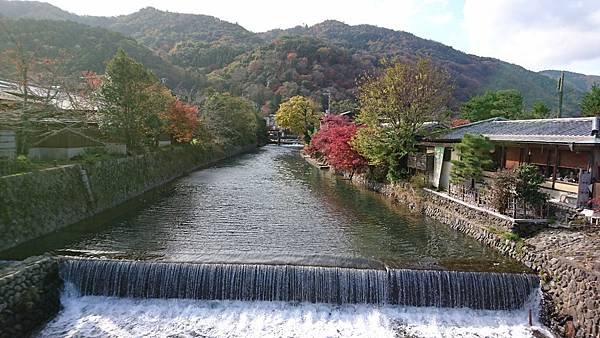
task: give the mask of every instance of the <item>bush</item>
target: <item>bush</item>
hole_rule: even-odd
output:
[[[15,167],[16,171],[21,172],[27,172],[32,170],[33,166],[33,165],[26,155],[20,155],[16,158],[15,163]]]
[[[104,148],[86,148],[82,154],[74,157],[71,160],[85,164],[93,164],[100,161],[109,159],[113,157],[113,156],[109,154]]]
[[[429,187],[429,182],[428,178],[425,174],[420,173],[413,175],[410,179],[410,183],[412,187],[416,189],[420,189]]]
[[[518,234],[511,232],[506,232],[502,233],[502,238],[508,240],[515,242],[517,242],[521,240],[521,238]]]
[[[514,190],[516,179],[516,175],[514,171],[510,170],[505,170],[498,173],[497,174],[490,187],[491,205],[494,209],[501,213],[505,213],[508,208],[511,196],[515,195],[514,194]]]

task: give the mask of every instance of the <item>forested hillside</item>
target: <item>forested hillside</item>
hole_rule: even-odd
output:
[[[422,39],[412,34],[368,25],[351,26],[337,21],[327,21],[310,27],[302,26],[284,30],[274,30],[263,33],[253,33],[238,25],[205,15],[169,13],[152,8],[145,8],[133,14],[115,17],[101,17],[79,16],[44,3],[0,0],[0,14],[13,18],[20,17],[75,21],[121,33],[133,38],[137,43],[116,33],[72,23],[43,21],[37,24],[30,20],[20,21],[17,27],[43,40],[48,49],[63,47],[72,51],[77,45],[83,56],[79,66],[97,70],[103,68],[103,64],[122,44],[130,54],[167,79],[170,86],[180,86],[185,83],[188,88],[206,88],[210,86],[250,98],[263,108],[263,113],[272,112],[281,100],[297,94],[313,97],[317,102],[326,102],[328,92],[334,101],[353,98],[358,78],[365,73],[378,71],[385,60],[399,59],[413,61],[421,57],[430,58],[450,73],[454,88],[453,108],[475,95],[489,90],[516,89],[523,93],[525,106],[530,108],[536,101],[542,101],[555,111],[557,104],[555,79],[496,59],[480,57],[464,53],[434,41]],[[577,114],[583,86],[568,82],[565,97],[565,113]],[[50,30],[53,39],[42,37],[39,24]],[[194,86],[187,83],[194,77],[200,79]],[[180,72],[180,68],[186,70],[186,77]],[[94,46],[96,39],[103,42]],[[205,75],[209,83],[202,81]]]
[[[597,84],[600,85],[600,76],[594,75],[587,75],[578,73],[570,72],[565,72],[565,82],[567,85],[584,92],[591,90],[593,84]],[[557,70],[546,70],[539,72],[539,73],[556,80],[560,75],[561,71]]]
[[[202,77],[191,74],[163,59],[151,50],[140,44],[135,40],[118,33],[73,22],[48,20],[19,19],[17,20],[6,20],[4,25],[8,31],[0,31],[0,52],[5,52],[15,48],[12,39],[20,41],[27,54],[34,55],[38,59],[47,59],[61,64],[63,75],[71,75],[86,71],[92,71],[100,73],[104,71],[107,61],[111,59],[120,47],[137,60],[153,70],[159,77],[166,78],[169,85],[175,88],[180,86],[191,87],[202,81]],[[1,75],[11,77],[10,70],[6,67],[0,67]]]

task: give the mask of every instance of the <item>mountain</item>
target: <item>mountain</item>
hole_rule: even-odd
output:
[[[496,59],[467,54],[437,42],[420,38],[410,33],[388,29],[370,25],[360,25],[352,26],[336,21],[330,20],[310,27],[300,26],[285,30],[274,30],[261,34],[267,40],[271,40],[286,36],[298,36],[311,37],[325,40],[348,49],[352,54],[364,57],[369,56],[378,59],[397,59],[412,61],[419,57],[431,58],[434,62],[448,70],[454,81],[455,91],[455,97],[458,102],[464,102],[475,94],[481,94],[487,90],[510,89],[516,89],[524,95],[525,106],[530,107],[537,101],[545,102],[550,108],[557,109],[555,82],[548,78],[519,66]],[[583,94],[576,88],[566,88],[565,99],[565,111],[572,113],[577,112],[577,105]]]
[[[326,21],[316,25],[273,30],[265,33],[253,33],[238,25],[205,15],[171,13],[148,7],[132,14],[115,17],[78,16],[47,4],[38,2],[0,0],[0,14],[11,17],[39,18],[77,22],[118,32],[134,39],[140,44],[148,48],[174,69],[184,68],[188,72],[207,76],[208,85],[251,98],[266,112],[273,112],[281,100],[297,94],[310,96],[323,103],[328,92],[334,101],[353,98],[357,79],[366,72],[378,72],[385,59],[413,61],[420,57],[428,57],[451,74],[455,90],[453,108],[457,107],[472,96],[489,90],[516,89],[523,94],[526,107],[530,107],[539,100],[556,110],[556,82],[549,77],[500,60],[467,54],[437,42],[420,38],[412,34],[369,25],[352,26],[336,21]],[[583,95],[581,87],[568,83],[565,94],[564,109],[567,114],[573,115],[578,113],[578,103]]]
[[[107,63],[120,47],[131,56],[155,72],[159,77],[167,79],[169,85],[173,87],[190,87],[198,82],[202,77],[187,73],[182,69],[164,60],[151,50],[134,40],[119,33],[70,21],[19,19],[16,20],[6,20],[5,25],[12,36],[23,43],[24,49],[30,53],[34,53],[38,59],[45,59],[58,60],[64,68],[64,72],[68,74],[77,74],[83,71],[93,71],[99,73],[103,73]],[[7,32],[0,31],[0,52],[12,49],[14,45],[7,36]],[[7,67],[0,67],[3,76],[11,76]]]
[[[586,92],[591,90],[593,84],[597,84],[600,85],[600,76],[594,75],[588,75],[572,72],[565,72],[565,82],[567,85],[583,92]],[[549,77],[556,80],[560,77],[561,71],[557,70],[545,70],[538,73]]]

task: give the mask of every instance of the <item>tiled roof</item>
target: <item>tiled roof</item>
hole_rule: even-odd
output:
[[[508,120],[501,118],[497,118],[485,120],[453,128],[433,138],[434,141],[460,141],[465,134],[479,134],[488,137],[492,140],[501,141],[531,142],[564,143],[600,144],[600,139],[592,134],[595,117],[584,117],[582,118],[567,118],[545,119],[517,120]]]

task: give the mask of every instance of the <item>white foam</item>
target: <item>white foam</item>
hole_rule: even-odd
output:
[[[39,333],[40,337],[223,337],[460,337],[532,337],[532,329],[545,330],[538,324],[532,328],[528,326],[527,310],[501,311],[362,305],[349,305],[339,306],[323,304],[273,302],[207,301],[176,299],[136,299],[89,296],[78,297],[64,293],[62,299],[63,311]]]

